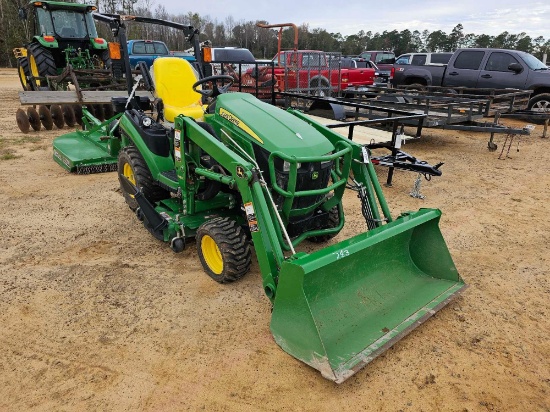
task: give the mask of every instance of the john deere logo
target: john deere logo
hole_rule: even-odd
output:
[[[236,116],[223,108],[220,108],[219,113],[220,116],[233,124],[239,128],[247,133],[260,143],[263,144],[263,140],[254,132],[251,129],[251,128]]]
[[[236,173],[239,178],[244,178],[245,174],[245,171],[243,167],[239,166],[236,169]]]
[[[319,172],[315,171],[314,171],[311,176],[312,180],[316,180],[319,176]]]

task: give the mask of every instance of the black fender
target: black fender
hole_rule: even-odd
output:
[[[431,86],[433,82],[432,78],[432,74],[427,70],[419,68],[410,68],[405,71],[403,79],[403,83],[408,84],[419,83]]]

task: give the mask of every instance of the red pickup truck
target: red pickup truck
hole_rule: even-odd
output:
[[[293,51],[281,51],[272,59],[277,80],[277,86],[280,91],[292,91],[320,95],[330,95],[346,89],[372,85],[375,78],[375,70],[371,68],[342,68],[339,63],[341,56],[314,50],[297,50]]]

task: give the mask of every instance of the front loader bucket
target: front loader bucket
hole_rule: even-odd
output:
[[[466,286],[457,271],[438,226],[441,211],[432,209],[423,209],[388,224],[313,253],[288,260],[281,266],[272,315],[271,330],[276,341],[285,351],[320,371],[325,378],[341,383],[443,307]]]
[[[60,166],[71,172],[82,174],[116,171],[117,167],[117,150],[110,146],[114,143],[109,139],[105,137],[105,133],[100,130],[90,131],[77,131],[65,134],[54,139],[53,144],[53,158]]]

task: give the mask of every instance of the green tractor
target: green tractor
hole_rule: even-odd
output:
[[[79,80],[82,86],[92,86],[97,87],[112,82],[111,63],[107,40],[98,37],[93,17],[96,7],[91,5],[45,0],[47,1],[32,1],[25,7],[20,9],[20,18],[24,20],[28,19],[33,28],[33,35],[29,42],[24,47],[13,49],[17,60],[19,77],[24,90],[64,90],[70,80],[74,84],[75,76],[61,76],[63,72],[69,66],[81,76]]]
[[[189,62],[175,58],[158,58],[153,65],[154,78],[144,80],[155,87],[155,110],[136,97],[121,105],[116,121],[100,123],[86,133],[99,136],[118,151],[118,175],[122,192],[129,207],[154,237],[168,244],[174,252],[180,252],[193,241],[204,270],[212,279],[220,283],[234,282],[250,270],[253,246],[261,271],[263,288],[272,305],[271,331],[277,344],[285,351],[321,372],[325,378],[341,383],[443,307],[466,286],[457,271],[438,226],[441,211],[433,209],[406,212],[393,220],[385,200],[366,147],[349,140],[293,109],[282,110],[245,93],[225,93],[233,82],[230,76],[215,76],[199,79]],[[359,199],[367,230],[335,244],[334,239],[344,226],[343,196],[346,190],[353,190]],[[303,241],[329,244],[311,254],[299,250]],[[82,131],[59,137],[66,140],[80,140]]]

